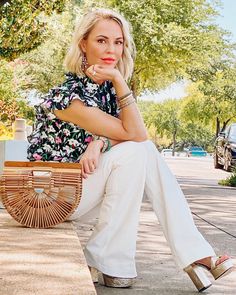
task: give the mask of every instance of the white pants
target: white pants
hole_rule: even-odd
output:
[[[96,268],[106,274],[118,277],[133,277],[137,276],[135,262],[136,242],[140,207],[144,193],[150,201],[162,227],[165,236],[177,265],[182,268],[199,259],[209,256],[214,256],[215,252],[196,228],[190,210],[183,194],[175,178],[154,145],[151,141],[139,142],[124,142],[115,146],[108,152],[101,155],[98,167],[95,172],[83,181],[83,190],[80,204],[69,220],[84,219],[97,216],[98,211],[98,222],[86,246],[84,251],[88,265]]]

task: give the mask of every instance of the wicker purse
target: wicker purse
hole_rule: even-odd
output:
[[[82,192],[82,183],[81,164],[77,163],[36,162],[5,162],[3,173],[0,178],[0,198],[8,213],[18,222],[28,227],[39,228],[48,228],[60,223],[67,219],[74,211],[79,204]]]

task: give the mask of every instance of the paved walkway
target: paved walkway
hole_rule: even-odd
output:
[[[96,285],[96,290],[98,295],[132,295],[136,294],[143,295],[164,295],[197,294],[196,290],[192,283],[184,272],[176,268],[158,222],[148,202],[144,201],[140,217],[140,222],[136,256],[138,275],[138,279],[136,285],[131,289],[118,289],[108,288]],[[195,181],[193,174],[190,181],[187,174],[183,168],[183,173],[177,174],[194,216],[195,221],[199,229],[214,248],[217,253],[229,253],[234,259],[236,266],[236,229],[235,225],[236,215],[236,189],[231,189],[218,186],[215,180],[204,183],[198,179]],[[17,256],[8,255],[13,259],[11,264],[4,265],[4,258],[2,250],[4,249],[6,254],[10,240],[13,246],[24,245],[24,251],[32,251],[37,254],[38,250],[33,247],[36,236],[32,236],[33,230],[28,230],[29,235],[26,239],[17,227],[14,232],[6,234],[8,226],[2,224],[4,230],[0,234],[0,281],[0,295],[48,295],[44,291],[44,286],[48,286],[51,279],[44,277],[45,272],[50,271],[47,266],[53,268],[54,260],[51,266],[47,254],[50,249],[50,243],[41,248],[38,262],[39,268],[36,264],[35,270],[39,272],[39,276],[34,277],[35,286],[29,290],[30,274],[23,279],[19,275],[23,273],[20,267],[24,267],[24,263]],[[60,253],[58,258],[62,263],[60,269],[54,269],[55,273],[62,275],[56,275],[57,281],[53,279],[52,291],[59,290],[52,295],[90,295],[89,291],[77,291],[67,292],[72,284],[77,282],[75,277],[70,276],[70,272],[67,272],[64,267],[68,267],[64,259],[71,252],[76,253],[79,245],[76,241],[76,236],[73,243],[68,243],[68,240],[63,239],[63,243],[56,244]],[[236,295],[236,272],[232,272],[230,275],[214,283],[215,284],[204,293],[206,294],[219,295],[225,294],[230,295]],[[91,222],[88,224],[74,223],[78,235],[83,246],[84,245],[92,231],[95,222]],[[55,233],[55,229],[46,232],[41,237],[44,246],[45,244],[45,236],[52,239]],[[5,266],[5,273],[9,271],[8,282],[3,280],[3,266]],[[7,292],[6,284],[14,286],[14,292]],[[73,263],[78,257],[72,255],[69,263]],[[68,230],[64,228],[63,235],[68,237]],[[40,274],[45,279],[37,283]],[[12,237],[18,237],[18,240],[12,241]],[[68,278],[68,280],[63,280],[63,275]],[[0,219],[3,212],[3,210],[0,210]],[[62,227],[69,225],[65,222]],[[41,267],[44,261],[44,268]],[[206,176],[202,174],[202,179]]]
[[[143,204],[141,213],[137,247],[137,254],[136,259],[137,263],[138,279],[136,285],[131,289],[118,289],[108,288],[96,285],[97,295],[132,295],[136,294],[143,295],[170,295],[197,294],[196,289],[186,274],[182,271],[177,269],[174,263],[168,246],[164,238],[156,217],[153,212],[149,203],[146,200]],[[236,189],[226,188],[217,185],[214,174],[214,169],[210,180],[203,183],[203,181],[194,179],[194,174],[189,179],[183,169],[182,173],[176,173],[179,175],[178,179],[186,196],[191,209],[194,215],[194,219],[199,229],[218,254],[224,253],[228,253],[234,258],[234,262],[236,266]],[[236,271],[218,281],[213,282],[213,286],[203,293],[205,294],[218,295],[226,294],[231,295],[236,295]],[[93,228],[94,222],[90,222],[90,224],[75,223],[82,244],[85,244]],[[205,170],[199,178],[203,178],[207,172]],[[170,167],[174,170],[172,163],[169,163]],[[202,220],[203,217],[206,221]]]
[[[51,229],[42,229],[26,228],[17,223],[5,210],[1,209],[0,212],[0,295],[94,295],[96,294],[79,240],[71,223],[71,222],[62,223]]]

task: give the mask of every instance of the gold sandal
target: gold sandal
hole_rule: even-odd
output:
[[[99,271],[98,278],[98,283],[107,287],[120,288],[128,288],[132,286],[135,282],[135,278],[125,278],[115,277],[104,274],[100,272]]]
[[[98,283],[98,270],[96,268],[88,266],[90,273],[93,283]]]
[[[127,288],[131,287],[134,283],[135,282],[135,278],[125,278],[113,277],[102,273],[95,268],[93,267],[88,266],[91,276],[93,283],[98,283],[101,285],[108,286],[106,287],[121,288]]]
[[[194,264],[192,264],[183,269],[189,276],[192,281],[198,290],[200,292],[204,291],[212,285],[211,281],[209,280],[207,276],[204,272],[201,266]]]
[[[233,260],[227,255],[221,255],[223,256],[215,257],[211,257],[211,265],[210,267],[200,262],[195,262],[195,264],[205,268],[211,273],[215,280],[226,275],[232,271],[233,269]]]
[[[196,261],[196,262],[184,268],[184,270],[189,276],[192,281],[198,290],[200,292],[204,291],[212,285],[210,281],[206,275],[203,270],[203,268],[205,268],[211,273],[215,280],[229,273],[233,268],[233,262],[232,260],[229,256],[225,255],[223,256],[215,257],[211,257],[211,267],[200,262],[201,261]]]

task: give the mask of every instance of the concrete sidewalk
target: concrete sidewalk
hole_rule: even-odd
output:
[[[199,294],[188,277],[184,272],[176,268],[174,263],[168,246],[162,233],[161,228],[148,202],[144,202],[141,210],[137,249],[137,254],[136,259],[137,263],[138,279],[136,285],[131,289],[114,289],[96,285],[97,295],[132,295],[136,294],[143,295],[168,295]],[[195,222],[201,232],[214,248],[217,254],[228,253],[233,257],[236,266],[236,204],[236,190],[211,185],[210,187],[190,184],[181,186],[188,200],[188,202],[193,213],[199,216],[194,215]],[[205,291],[204,294],[220,295],[224,294],[231,295],[236,295],[236,270],[226,277],[214,282],[212,287]],[[90,222],[90,224],[75,223],[80,240],[84,246],[93,228],[94,222]],[[200,217],[204,218],[220,228],[228,232],[228,234],[200,219]],[[229,236],[230,232],[235,237]],[[213,281],[211,275],[209,278]]]
[[[0,212],[0,295],[94,295],[96,294],[79,240],[71,223],[72,222],[65,222],[56,226],[55,228],[47,229],[42,229],[26,228],[17,223],[5,210],[1,209]]]
[[[0,229],[0,295],[85,295],[94,294],[94,288],[85,281],[82,285],[83,289],[78,290],[77,277],[81,254],[76,254],[80,248],[79,241],[76,236],[77,232],[82,245],[86,243],[94,227],[95,221],[89,223],[73,222],[76,227],[76,232],[71,228],[71,223],[67,222],[60,225],[56,228],[44,232],[40,230],[27,229],[26,236],[13,219],[5,214],[4,210],[0,210],[0,218],[2,222]],[[107,288],[99,285],[95,286],[98,295],[132,295],[136,294],[143,295],[185,295],[198,294],[194,286],[188,277],[183,271],[176,268],[169,249],[157,219],[148,202],[144,201],[141,212],[136,256],[138,276],[136,285],[130,289],[119,289]],[[177,175],[192,211],[196,225],[218,254],[227,253],[231,255],[236,266],[236,189],[227,188],[216,185],[216,181],[206,181],[204,185],[201,180],[193,181],[194,174],[191,181],[184,168],[182,174]],[[236,295],[236,271],[214,283],[204,294],[221,295]],[[35,276],[30,273],[24,273],[23,269],[27,263],[31,264],[33,260],[23,261],[21,254],[32,252],[36,260],[32,265]],[[40,243],[35,247],[35,239],[41,240],[43,246],[39,248]],[[51,240],[57,250],[53,259],[53,250]],[[13,253],[16,246],[21,248],[21,252]],[[51,288],[52,293],[45,293],[45,287]],[[12,260],[10,264],[4,264],[5,259]],[[86,266],[83,271],[88,275],[88,270]],[[57,270],[58,263],[63,266]],[[11,286],[14,292],[9,292]],[[69,263],[65,262],[69,256]],[[48,275],[52,269],[52,276]],[[23,278],[20,274],[26,274]],[[199,175],[204,179],[204,175]]]

